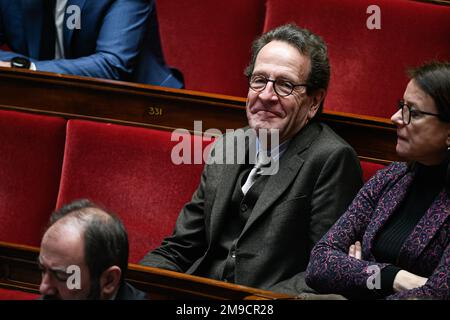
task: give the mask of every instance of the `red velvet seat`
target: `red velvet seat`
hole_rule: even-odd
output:
[[[79,198],[88,198],[105,206],[118,214],[122,219],[129,233],[130,249],[130,262],[137,262],[149,250],[159,245],[164,237],[171,233],[180,209],[191,197],[199,182],[203,165],[174,165],[171,160],[172,147],[178,143],[171,141],[171,132],[77,120],[70,120],[68,124],[66,148],[62,173],[60,194],[58,200],[58,207]],[[200,143],[202,138],[195,137]]]
[[[39,298],[40,296],[41,295],[37,294],[16,290],[12,290],[8,289],[0,288],[0,300],[35,300]]]
[[[157,1],[158,16],[162,45],[167,62],[181,70],[185,77],[186,89],[239,96],[246,96],[248,87],[243,72],[250,58],[250,47],[253,40],[262,32],[265,12],[265,0],[234,0],[222,1],[200,0],[192,1],[174,0]]]
[[[328,45],[332,70],[331,84],[325,108],[331,110],[389,118],[396,110],[396,101],[402,97],[407,83],[406,68],[414,67],[432,59],[450,60],[450,7],[441,5],[405,0],[317,0],[313,1],[297,0],[267,0],[267,9],[265,27],[266,31],[282,24],[293,22],[322,36]],[[381,12],[381,30],[369,30],[366,25],[366,20],[371,14],[365,12],[370,5],[379,5]]]
[[[363,181],[366,182],[379,170],[385,167],[384,165],[372,162],[365,161],[361,161],[361,166],[363,173]]]
[[[51,213],[55,208],[59,185],[64,148],[66,120],[60,118],[0,110],[0,241],[11,242],[29,245],[39,246],[43,230]]]

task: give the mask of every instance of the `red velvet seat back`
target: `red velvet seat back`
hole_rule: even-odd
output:
[[[363,173],[363,179],[364,183],[368,181],[377,171],[385,167],[384,165],[372,162],[365,161],[361,161],[361,166]]]
[[[264,30],[268,30],[285,23],[293,22],[322,36],[328,45],[332,71],[331,82],[325,108],[331,110],[376,116],[389,118],[396,110],[396,101],[403,96],[407,82],[406,69],[420,65],[432,59],[450,60],[450,7],[407,0],[316,0],[312,1],[300,0],[267,0],[267,13]],[[372,15],[365,12],[370,5],[379,5],[381,12],[381,29],[369,30],[366,25],[366,19]]]
[[[159,245],[164,237],[171,234],[180,210],[185,203],[189,201],[199,182],[203,165],[174,165],[171,160],[172,147],[178,142],[171,142],[171,132],[85,121],[70,120],[68,124],[66,148],[62,174],[60,194],[58,200],[58,207],[79,198],[88,198],[104,206],[119,215],[128,230],[130,245],[130,262],[137,262],[149,250]],[[195,138],[201,145],[201,138]]]
[[[4,241],[29,245],[39,246],[42,234],[51,213],[55,208],[59,185],[64,148],[66,120],[60,118],[28,114],[24,113],[0,110],[0,241]]]
[[[41,295],[37,294],[16,290],[13,290],[0,288],[0,300],[35,300],[39,298],[40,296]]]
[[[234,0],[222,1],[200,0],[193,1],[177,0],[163,0],[157,2],[158,17],[162,44],[167,63],[181,70],[185,78],[186,89],[239,96],[246,96],[248,87],[243,72],[250,59],[250,46],[255,37],[262,33],[265,9],[264,0]]]

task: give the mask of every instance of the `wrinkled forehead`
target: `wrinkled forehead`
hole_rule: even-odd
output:
[[[311,62],[308,56],[300,52],[298,48],[286,42],[276,40],[278,41],[272,41],[267,44],[261,49],[256,58],[253,73],[261,73],[270,72],[276,74],[289,74],[298,78],[297,80],[306,80],[309,74],[311,67]]]

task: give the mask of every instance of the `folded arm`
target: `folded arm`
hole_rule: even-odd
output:
[[[385,292],[391,291],[400,292],[417,288],[422,286],[426,283],[428,279],[414,274],[412,273],[394,266],[388,266],[382,270],[380,274],[381,278],[381,287]],[[363,259],[362,258],[362,253],[361,244],[358,240],[356,243],[350,246],[348,255],[359,260]],[[387,281],[383,278],[388,278]]]
[[[355,242],[361,241],[374,212],[381,192],[387,182],[383,178],[387,170],[382,170],[375,175],[360,191],[346,212],[317,244],[313,250],[308,268],[306,281],[308,285],[322,293],[336,293],[351,297],[360,297],[367,296],[378,297],[377,284],[376,277],[380,275],[381,270],[388,265],[374,262],[361,260],[356,250]]]
[[[418,298],[446,300],[450,300],[450,245],[448,245],[438,265],[429,278],[424,278],[410,273],[403,270],[398,273],[396,278],[394,281],[394,289],[396,293],[386,298],[391,300],[398,299],[413,299]]]

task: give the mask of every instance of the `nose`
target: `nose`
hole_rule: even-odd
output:
[[[398,111],[391,116],[391,121],[397,126],[403,126],[405,125],[402,118],[402,111],[400,108]]]
[[[264,100],[277,100],[278,98],[274,88],[274,83],[270,81],[268,82],[267,82],[266,86],[263,91],[262,90],[259,94],[259,97]]]
[[[44,295],[55,295],[56,293],[56,289],[54,285],[53,286],[53,281],[48,273],[49,272],[43,272],[42,275],[42,277],[39,289],[41,294]]]

